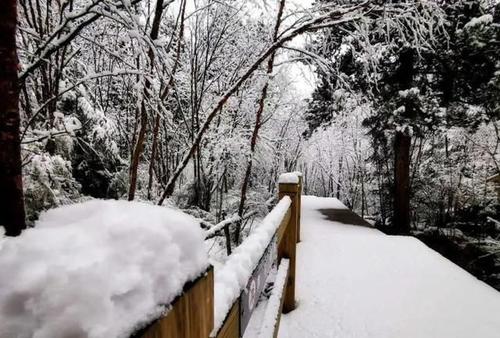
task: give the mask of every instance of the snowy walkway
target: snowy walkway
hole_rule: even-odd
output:
[[[282,317],[279,338],[337,337],[342,338],[356,337],[395,338],[431,337],[442,338],[496,338],[500,337],[500,293],[477,279],[424,245],[416,239],[408,237],[387,236],[376,230],[362,226],[348,225],[327,220],[328,209],[345,208],[338,200],[305,196],[302,205],[302,242],[298,244],[297,263],[297,309]]]

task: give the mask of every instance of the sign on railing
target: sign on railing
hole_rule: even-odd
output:
[[[274,263],[279,263],[286,259],[287,263],[286,282],[274,286],[283,289],[272,292],[280,295],[281,301],[279,307],[279,313],[292,311],[295,307],[295,276],[296,244],[299,238],[300,220],[300,205],[302,182],[302,176],[295,173],[285,175],[288,180],[280,181],[279,188],[279,200],[285,196],[287,196],[292,200],[292,204],[285,215],[270,244],[266,249],[257,266],[250,277],[244,290],[229,315],[227,321],[220,332],[223,332],[216,338],[233,338],[242,337],[249,324],[252,314],[256,307],[260,296],[265,286],[266,281]],[[274,329],[274,336],[276,337],[279,326],[279,316],[276,320],[276,325],[272,325]],[[234,322],[228,319],[236,317],[240,320],[237,324],[238,329],[235,330]],[[295,176],[293,182],[289,181],[290,177]],[[266,322],[267,326],[271,326],[270,324]],[[230,327],[234,329],[227,329]]]
[[[264,288],[268,276],[273,266],[277,260],[277,238],[275,234],[259,262],[242,293],[240,304],[240,336],[243,336],[250,320],[252,314],[258,302],[260,296]]]

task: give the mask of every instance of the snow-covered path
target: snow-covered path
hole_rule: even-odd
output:
[[[297,258],[296,297],[299,305],[294,311],[282,317],[279,338],[341,337],[411,338],[416,337],[456,338],[463,337],[500,338],[500,293],[477,279],[426,246],[414,237],[388,236],[374,229],[328,221],[320,209],[345,208],[338,200],[304,196],[302,206],[301,242],[298,246]]]

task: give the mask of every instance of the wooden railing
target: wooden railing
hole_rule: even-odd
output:
[[[251,285],[255,282],[264,283],[268,273],[268,257],[277,257],[278,266],[287,261],[281,268],[288,266],[287,276],[282,286],[283,290],[275,290],[277,296],[281,297],[279,304],[278,313],[273,315],[277,318],[273,330],[273,336],[276,337],[278,332],[281,312],[286,313],[292,311],[295,307],[296,244],[300,238],[300,208],[302,181],[299,174],[299,183],[280,183],[278,196],[280,201],[285,195],[291,199],[291,203],[274,235],[273,239],[262,256],[247,284],[247,288],[241,292],[240,297],[235,301],[218,332],[213,333],[214,319],[214,273],[212,267],[196,281],[186,286],[182,295],[173,302],[166,316],[158,320],[142,331],[137,337],[148,338],[208,338],[211,333],[217,338],[235,338],[242,337],[254,307],[248,308],[248,304],[261,294],[250,294]]]
[[[214,288],[214,278],[213,267],[210,267],[205,274],[193,282],[186,285],[182,294],[172,303],[166,316],[157,320],[137,334],[133,337],[152,338],[157,338],[208,337],[213,328],[214,314],[213,292]]]

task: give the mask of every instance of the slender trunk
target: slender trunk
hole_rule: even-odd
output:
[[[153,138],[151,154],[148,172],[148,176],[149,176],[148,180],[147,195],[148,200],[149,200],[153,199],[151,194],[154,172],[154,165],[156,161],[156,157],[158,142],[157,143],[159,130],[160,122],[160,115],[161,114],[157,113],[155,119],[153,131]]]
[[[341,194],[342,176],[343,159],[342,155],[340,158],[339,156],[339,161],[338,166],[339,164],[338,171],[338,175],[336,191],[336,197],[339,201],[340,199]]]
[[[386,205],[383,194],[384,189],[382,179],[383,170],[382,165],[378,163],[377,165],[378,167],[377,179],[378,187],[378,193],[380,208],[380,216],[382,224],[385,228],[386,222],[386,214],[387,216],[386,209]]]
[[[22,179],[22,166],[20,140],[20,129],[19,94],[17,68],[18,62],[16,48],[16,33],[17,15],[16,0],[1,0],[0,5],[0,206],[0,225],[5,227],[6,235],[13,236],[19,235],[25,227],[25,215]]]
[[[448,223],[452,217],[453,209],[454,192],[453,183],[453,167],[450,161],[450,156],[449,141],[447,135],[445,135],[445,154],[446,158],[445,165],[447,168],[447,172],[449,180],[449,186],[447,190],[447,196],[446,207],[444,221],[444,225]]]
[[[363,168],[363,173],[361,176],[361,215],[364,219],[365,213],[365,173]]]
[[[128,200],[134,200],[137,183],[137,173],[140,160],[144,147],[144,142],[146,134],[148,116],[146,108],[145,100],[148,95],[148,90],[151,86],[151,84],[147,78],[145,81],[145,88],[143,98],[142,96],[141,108],[140,129],[136,144],[132,156],[130,170],[130,178],[128,196]],[[159,28],[163,11],[163,0],[157,0],[154,17],[150,34],[150,37],[153,41],[157,39],[159,34]],[[154,51],[150,47],[148,54],[151,69],[153,68],[154,58]]]
[[[185,7],[186,2],[184,0],[181,5],[180,22],[175,61],[168,81],[166,87],[161,95],[161,100],[163,101],[167,98],[174,81],[174,77],[179,63],[180,55],[182,48],[182,42],[184,31]],[[149,172],[148,187],[147,189],[148,193],[148,199],[151,200],[151,192],[153,180],[154,167],[155,163],[158,145],[158,136],[161,118],[159,111],[155,118],[153,130],[153,137],[151,155],[151,159],[148,172]]]
[[[231,244],[231,239],[230,234],[229,225],[228,225],[224,227],[224,233],[226,245],[226,250],[227,256],[231,255],[232,251]]]
[[[130,170],[130,172],[128,198],[129,201],[134,200],[135,196],[136,189],[137,183],[137,173],[141,155],[143,151],[144,146],[144,142],[146,134],[147,124],[147,113],[144,101],[144,97],[141,103],[141,107],[140,128],[139,132],[132,156]]]
[[[238,210],[238,214],[240,217],[243,215],[249,181],[250,181],[252,167],[258,135],[261,125],[262,116],[264,109],[266,99],[267,99],[269,83],[269,79],[267,79],[263,87],[259,101],[258,108],[256,112],[256,118],[250,145],[250,151],[245,174],[241,189],[241,196]],[[281,0],[280,2],[273,34],[273,43],[276,42],[283,12],[284,6],[286,0]],[[267,69],[267,75],[271,76],[274,64],[275,53],[272,53],[268,60]],[[235,231],[235,240],[237,244],[239,240],[242,222],[238,222]]]

